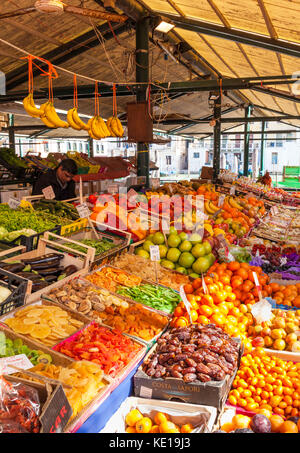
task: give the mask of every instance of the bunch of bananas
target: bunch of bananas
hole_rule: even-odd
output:
[[[68,123],[60,119],[56,112],[56,111],[52,102],[48,101],[40,106],[40,108],[37,108],[34,101],[32,92],[28,96],[23,99],[23,104],[24,108],[29,115],[35,118],[40,118],[45,125],[50,128],[57,128],[59,127],[66,128],[70,127]]]
[[[204,204],[205,212],[206,214],[211,215],[215,214],[220,208],[214,205],[211,200],[206,200]]]
[[[99,116],[97,115],[92,118],[88,121],[89,129],[89,135],[94,139],[98,140],[102,138],[113,137],[123,137],[124,131],[122,125],[119,119],[115,116],[109,117],[106,122]]]
[[[244,209],[243,206],[240,205],[237,200],[230,196],[231,197],[226,197],[226,199],[225,199],[229,204],[230,206],[234,208],[242,211]]]

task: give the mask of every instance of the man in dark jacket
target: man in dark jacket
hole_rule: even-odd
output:
[[[77,173],[77,166],[74,160],[70,159],[63,159],[56,169],[50,170],[40,176],[35,183],[33,188],[32,195],[38,195],[42,194],[43,189],[51,186],[55,195],[55,200],[64,200],[71,199],[76,197],[75,190],[75,183],[73,178]]]

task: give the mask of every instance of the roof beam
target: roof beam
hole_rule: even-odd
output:
[[[99,40],[95,33],[94,29],[87,32],[48,52],[41,56],[41,58],[51,61],[52,64],[58,65],[67,61],[100,44]],[[27,64],[25,64],[6,74],[6,85],[7,91],[11,90],[15,88],[28,80],[27,68]],[[106,41],[112,39],[116,34],[116,36],[124,32],[128,29],[129,25],[127,22],[113,27],[114,35],[112,32],[107,22],[96,28],[98,30]],[[40,75],[40,71],[37,68],[33,68],[33,76]],[[41,67],[47,66],[42,62],[38,62]]]
[[[284,54],[299,58],[300,56],[300,45],[295,43],[274,39],[266,36],[235,29],[224,26],[189,18],[183,18],[176,15],[163,12],[165,13],[160,13],[160,16],[170,20],[174,23],[176,27],[195,32],[213,36],[249,45],[266,49],[274,52],[278,52]]]

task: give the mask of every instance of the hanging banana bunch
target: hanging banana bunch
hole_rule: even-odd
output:
[[[110,136],[113,137],[122,137],[124,134],[124,130],[122,125],[118,117],[117,116],[117,109],[116,90],[116,86],[117,85],[113,84],[113,116],[109,117],[107,120],[107,126],[110,132]]]
[[[26,112],[32,117],[36,118],[40,117],[41,113],[40,114],[40,109],[36,107],[33,97],[33,94],[29,92],[28,96],[23,99],[23,105]]]

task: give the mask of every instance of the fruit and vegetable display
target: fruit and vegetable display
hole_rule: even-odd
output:
[[[75,242],[79,242],[79,244],[76,244],[72,243],[68,244],[68,247],[81,252],[86,252],[86,249],[80,246],[80,244],[81,243],[87,246],[91,247],[95,249],[95,255],[99,255],[108,251],[116,247],[115,243],[105,238],[100,239],[102,240],[84,239],[80,239]]]
[[[141,278],[137,276],[124,271],[120,269],[115,268],[108,266],[101,269],[90,274],[84,278],[89,281],[95,285],[109,290],[115,292],[119,285],[130,287],[136,286],[141,284],[142,280]]]
[[[235,372],[237,367],[239,354],[240,344],[236,341],[228,336],[222,329],[212,324],[207,325],[194,325],[186,327],[168,329],[157,341],[157,345],[154,351],[142,364],[142,368],[146,375],[153,379],[161,378],[165,379],[169,377],[180,379],[185,383],[198,382],[222,381],[228,376],[232,376]]]
[[[250,192],[265,199],[275,202],[279,202],[283,203],[288,206],[299,206],[299,198],[296,193],[292,193],[285,190],[262,182],[258,182],[248,177],[243,176],[237,179],[236,183],[239,188],[245,192]]]
[[[144,280],[156,283],[156,277],[158,283],[164,286],[167,286],[175,290],[179,291],[181,285],[189,283],[190,281],[189,277],[181,273],[171,271],[167,268],[162,267],[158,262],[156,265],[148,259],[140,255],[126,253],[114,258],[111,262],[113,266],[121,269],[126,270],[131,273],[138,276]]]
[[[56,215],[56,216],[72,220],[76,220],[80,218],[77,211],[73,204],[62,201],[57,200],[41,199],[41,200],[34,202],[33,206],[35,211],[42,211],[45,213]]]
[[[201,274],[207,272],[216,259],[213,253],[213,249],[209,241],[207,240],[202,241],[202,237],[199,233],[194,233],[190,235],[184,232],[178,234],[178,233],[175,229],[171,229],[170,233],[166,235],[167,243],[165,241],[163,233],[158,232],[153,235],[148,235],[142,245],[135,248],[135,254],[136,254],[145,258],[150,258],[150,246],[155,245],[159,245],[160,257],[160,265],[169,269],[174,269],[186,275],[196,278]]]
[[[13,339],[7,337],[4,332],[0,331],[0,358],[8,357],[20,354],[25,354],[34,366],[40,363],[51,363],[52,359],[51,355],[39,350],[29,348],[23,341],[21,338],[17,338]]]
[[[166,313],[171,314],[181,299],[179,294],[172,289],[159,286],[152,284],[142,284],[138,286],[126,287],[119,287],[116,291],[116,293],[129,298],[135,301],[152,308]]]
[[[60,288],[53,289],[46,297],[59,303],[64,304],[68,307],[105,324],[115,329],[142,339],[146,341],[150,341],[164,329],[168,323],[168,319],[165,317],[146,309],[141,304],[130,304],[126,301],[109,292],[108,290],[97,288],[92,285],[84,283],[78,280],[72,280]]]
[[[11,209],[7,204],[0,204],[0,241],[11,242],[18,238],[21,234],[26,235],[26,230],[28,230],[28,235],[39,233],[53,229],[58,225],[69,225],[71,220],[65,217],[61,217],[51,213],[43,211],[36,211],[29,208],[23,208]]]
[[[142,350],[142,346],[138,343],[116,330],[112,330],[106,327],[102,326],[95,322],[78,332],[78,334],[55,346],[54,349],[76,360],[87,360],[100,366],[104,373],[112,377],[116,377],[131,361],[135,359],[138,354]]]
[[[256,346],[278,350],[285,350],[295,352],[300,352],[300,310],[290,311],[278,309],[272,310],[271,319],[248,327],[248,334],[253,337],[252,344]]]
[[[71,313],[64,310],[58,306],[52,305],[39,305],[33,304],[20,309],[15,312],[13,316],[5,318],[3,322],[11,329],[15,332],[27,336],[36,341],[51,347],[63,339],[69,336],[84,326],[83,321],[76,319]]]
[[[295,417],[299,416],[300,398],[299,390],[300,386],[300,363],[286,360],[280,358],[272,355],[268,355],[263,348],[257,347],[250,353],[246,354],[241,358],[241,362],[229,394],[228,400],[230,404],[238,406],[252,412],[257,412],[258,409],[265,409],[275,414],[285,417]]]
[[[175,418],[166,413],[157,411],[153,411],[152,417],[147,416],[142,414],[139,409],[133,409],[127,413],[125,418],[126,426],[126,432],[129,433],[190,433],[194,430],[195,426],[190,423],[185,423],[180,425],[176,424]]]
[[[0,262],[0,268],[32,281],[32,292],[35,292],[47,287],[53,283],[61,280],[78,271],[78,268],[74,265],[61,266],[60,263],[64,256],[63,254],[54,253],[50,253],[34,258],[26,258],[12,262]],[[4,282],[6,277],[3,277]]]
[[[219,430],[215,430],[216,433],[237,433],[241,434],[246,433],[259,433],[263,434],[268,433],[298,433],[300,429],[300,424],[297,419],[299,417],[292,417],[284,418],[278,414],[274,414],[266,409],[262,409],[262,413],[259,412],[251,416],[238,413],[234,415],[230,422],[223,423]]]
[[[103,381],[104,374],[99,365],[86,360],[83,360],[74,362],[68,366],[64,366],[51,364],[39,363],[29,370],[37,375],[43,376],[47,378],[54,379],[66,386],[64,390],[73,412],[70,421],[76,417],[78,413],[82,411],[86,405],[88,405],[107,384]],[[32,377],[20,372],[15,375],[26,379],[39,382],[38,377]]]

